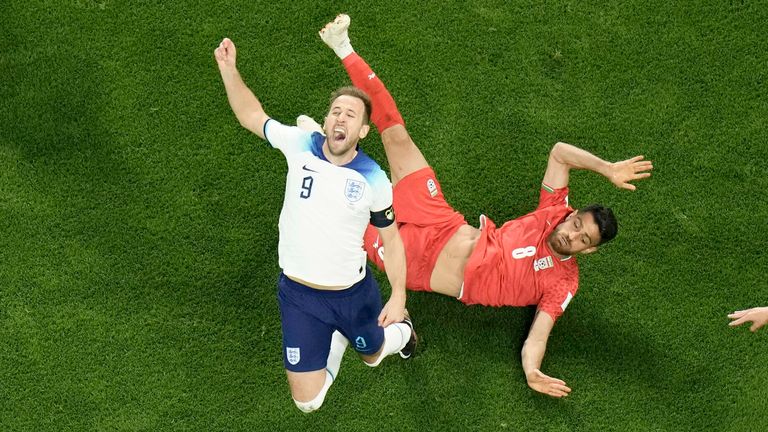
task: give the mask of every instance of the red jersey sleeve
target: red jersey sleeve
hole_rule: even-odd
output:
[[[542,183],[540,191],[540,198],[537,210],[540,209],[557,205],[569,206],[568,197],[569,191],[568,187],[558,189],[554,189]]]
[[[553,281],[547,286],[539,303],[538,309],[547,313],[556,321],[560,317],[567,307],[571,300],[576,295],[578,288],[578,272],[568,272],[568,273]]]

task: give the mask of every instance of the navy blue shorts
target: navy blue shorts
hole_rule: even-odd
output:
[[[303,372],[320,370],[326,367],[333,331],[338,330],[350,341],[350,345],[359,353],[368,355],[376,353],[381,347],[384,341],[383,328],[378,325],[378,317],[382,309],[381,296],[377,282],[371,275],[370,269],[366,267],[366,277],[351,287],[340,291],[318,290],[293,281],[281,273],[278,285],[278,297],[282,321],[283,341],[283,353],[285,369],[295,372]]]

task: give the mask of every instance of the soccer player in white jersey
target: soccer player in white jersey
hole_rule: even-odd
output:
[[[236,66],[236,48],[232,41],[225,38],[214,52],[230,105],[241,125],[267,141],[285,155],[288,165],[284,202],[279,221],[279,264],[282,270],[278,284],[283,336],[283,357],[292,396],[299,410],[310,413],[320,407],[330,386],[337,375],[344,349],[350,342],[366,364],[376,367],[386,355],[397,353],[404,358],[410,357],[416,345],[416,335],[405,309],[406,297],[405,289],[406,267],[404,248],[395,223],[392,205],[392,186],[383,170],[357,146],[358,141],[366,136],[369,130],[370,100],[364,92],[353,87],[340,88],[332,95],[330,108],[324,124],[325,135],[287,126],[272,119],[265,113],[259,101],[242,80]],[[388,245],[384,258],[392,291],[389,301],[382,307],[378,286],[366,265],[366,253],[363,249],[363,235],[370,221]]]

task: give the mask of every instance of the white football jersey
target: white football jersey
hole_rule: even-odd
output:
[[[392,205],[392,186],[387,176],[377,163],[359,149],[355,159],[343,166],[336,166],[327,160],[321,149],[326,138],[321,134],[307,132],[295,127],[289,127],[271,119],[264,124],[264,134],[269,143],[285,155],[288,166],[284,202],[279,221],[279,264],[285,274],[314,284],[326,286],[350,286],[365,277],[366,254],[363,248],[363,236],[372,214],[387,209]]]

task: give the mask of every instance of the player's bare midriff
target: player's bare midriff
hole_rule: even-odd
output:
[[[312,288],[320,290],[327,290],[334,291],[346,289],[350,286],[325,286],[312,283],[293,276],[286,275],[289,279],[293,281]]]
[[[438,256],[431,276],[430,283],[432,290],[439,293],[456,297],[460,294],[464,278],[464,270],[469,259],[481,234],[480,230],[469,225],[462,225],[446,244]]]

